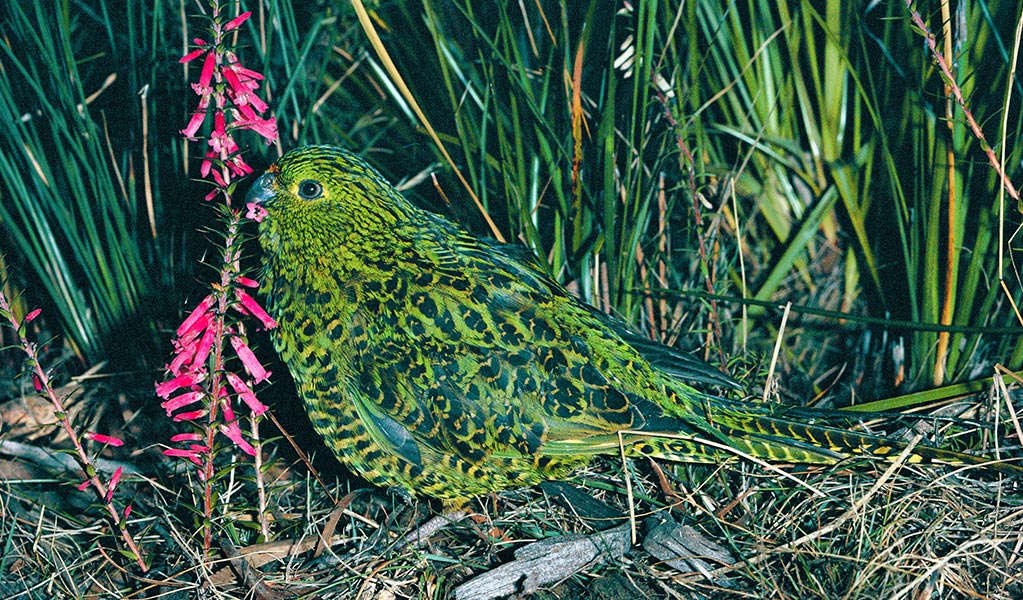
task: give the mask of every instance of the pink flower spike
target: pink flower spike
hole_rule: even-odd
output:
[[[180,337],[194,325],[214,304],[214,299],[212,295],[207,295],[195,308],[181,324],[175,333]]]
[[[33,385],[36,392],[41,392],[43,389],[43,385],[41,380],[37,374],[32,374]]]
[[[259,282],[253,279],[243,276],[239,276],[235,278],[235,282],[245,287],[254,288],[259,288]]]
[[[132,511],[132,505],[128,504],[125,508],[123,513],[123,517],[126,521],[128,519]]]
[[[236,289],[236,295],[238,299],[245,308],[251,314],[255,317],[268,329],[274,329],[277,325],[276,321],[258,304],[258,302],[242,289]]]
[[[236,374],[228,371],[226,375],[233,389],[254,414],[261,415],[267,411],[268,407],[259,401],[255,394],[247,384]]]
[[[234,30],[247,20],[251,15],[251,10],[241,14],[225,24],[223,29],[225,32]]]
[[[78,487],[79,492],[80,491],[85,491],[89,486],[91,482],[91,479],[87,479],[81,483]]]
[[[185,63],[189,62],[193,60],[205,52],[206,50],[202,48],[199,48],[183,56],[179,61],[181,63]]]
[[[83,435],[86,438],[99,443],[117,447],[123,446],[124,442],[120,439],[115,437],[97,433],[88,432]]]
[[[247,372],[252,376],[255,383],[259,383],[267,379],[271,374],[262,365],[252,351],[241,337],[237,336],[231,336],[230,341]]]
[[[21,324],[24,325],[30,322],[36,318],[42,312],[42,308],[36,308],[27,314],[22,321]]]
[[[177,434],[171,437],[170,441],[174,442],[193,441],[201,441],[203,438],[202,434],[196,433],[180,433],[182,434]]]

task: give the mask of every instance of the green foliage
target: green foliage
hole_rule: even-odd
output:
[[[451,215],[483,234],[490,229],[451,169],[458,167],[502,236],[528,245],[558,278],[599,308],[615,312],[656,338],[675,341],[684,330],[708,331],[726,355],[738,353],[748,334],[755,349],[768,347],[776,315],[755,305],[739,320],[741,304],[717,301],[711,310],[670,290],[692,290],[850,313],[845,323],[798,320],[791,366],[815,376],[847,358],[849,347],[873,330],[871,357],[884,371],[900,336],[906,347],[905,371],[915,387],[933,383],[938,372],[937,332],[858,324],[857,314],[939,324],[946,306],[951,324],[975,328],[950,335],[944,381],[972,377],[996,360],[1017,368],[1023,359],[1019,338],[977,328],[1009,324],[1012,315],[998,286],[995,179],[958,111],[947,128],[940,78],[902,3],[829,2],[641,2],[622,6],[611,16],[602,2],[495,4],[426,1],[420,4],[372,3],[368,14],[403,81],[390,75],[348,3],[241,2],[254,16],[244,24],[246,63],[263,71],[282,134],[282,150],[306,143],[338,143],[365,156],[420,204]],[[184,163],[194,172],[202,147],[176,140],[189,110],[179,58],[187,15],[178,4],[129,5],[125,20],[101,0],[68,1],[57,7],[12,5],[3,15],[2,117],[14,125],[0,134],[4,241],[9,267],[34,281],[56,307],[68,338],[90,362],[105,356],[104,342],[125,318],[138,318],[152,330],[156,317],[146,299],[157,290],[188,294],[207,242],[198,235],[194,208],[207,190],[188,183]],[[957,79],[989,140],[1001,141],[995,118],[1003,109],[1015,6],[1012,2],[990,1],[961,7],[955,21]],[[455,160],[452,166],[426,134],[401,86],[405,84]],[[947,208],[946,139],[955,157],[956,210]],[[1018,148],[1018,101],[1010,104],[1006,146]],[[112,88],[87,101],[112,73],[118,76]],[[269,163],[278,151],[252,145]],[[1012,177],[1018,150],[1005,161]],[[142,136],[143,101],[150,127]]]
[[[91,117],[86,99],[87,95],[72,44],[74,25],[66,13],[48,12],[44,4],[11,5],[8,26],[15,37],[3,46],[5,77],[0,78],[0,117],[6,125],[0,148],[0,170],[4,184],[0,213],[6,233],[12,237],[19,256],[34,271],[59,311],[70,342],[91,361],[103,355],[104,335],[135,310],[149,283],[143,252],[145,243],[137,199],[125,197],[124,181],[106,160],[108,154],[103,126]]]
[[[781,287],[795,276],[813,293],[818,282],[806,276],[808,264],[821,258],[834,243],[846,254],[846,289],[842,291],[843,307],[865,290],[864,301],[872,312],[914,322],[940,323],[947,272],[954,288],[950,291],[951,324],[999,327],[1013,318],[997,285],[993,176],[958,110],[951,123],[942,118],[941,82],[918,32],[909,26],[907,8],[900,3],[880,3],[864,15],[858,2],[828,2],[824,13],[819,3],[699,3],[690,11],[701,34],[692,47],[708,47],[690,95],[692,108],[703,108],[708,90],[721,90],[721,98],[699,116],[722,135],[708,135],[695,145],[719,161],[731,151],[749,152],[744,173],[757,182],[758,196],[739,206],[740,221],[762,215],[775,239],[758,239],[751,251],[769,258],[750,292],[757,299],[793,300],[793,290]],[[1012,3],[989,2],[959,7],[957,73],[977,120],[999,113],[1009,75],[1004,52],[1015,8]],[[1019,336],[952,333],[945,380],[976,375],[971,370],[998,360],[1018,366]],[[907,371],[916,384],[925,383],[937,370],[936,332],[908,332]],[[948,210],[946,139],[956,159],[955,211],[950,218]],[[945,259],[949,226],[955,231],[953,257]],[[1006,160],[1011,172],[1019,157]],[[1018,123],[1008,139],[1018,139]],[[868,277],[860,291],[859,273]],[[987,363],[976,352],[983,347]],[[975,88],[983,80],[988,89]]]

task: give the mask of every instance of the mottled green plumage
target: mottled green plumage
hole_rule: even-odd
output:
[[[369,481],[458,503],[473,495],[564,476],[598,454],[618,453],[620,436],[630,454],[690,461],[720,460],[731,455],[722,445],[762,458],[786,462],[831,463],[853,454],[889,455],[901,447],[884,439],[788,419],[766,407],[709,397],[682,383],[674,371],[686,368],[679,355],[640,338],[571,295],[518,250],[475,237],[444,218],[414,207],[364,161],[339,148],[316,146],[290,151],[258,181],[248,199],[261,203],[268,213],[261,223],[259,239],[265,251],[265,287],[271,313],[278,322],[274,343],[293,375],[314,427],[341,461]]]

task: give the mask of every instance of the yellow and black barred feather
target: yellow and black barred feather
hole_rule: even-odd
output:
[[[727,384],[728,378],[701,373],[680,354],[646,340],[574,297],[517,249],[474,237],[445,218],[414,207],[373,169],[355,155],[335,147],[315,146],[290,151],[259,179],[248,198],[267,209],[258,234],[265,253],[265,288],[271,313],[278,322],[274,343],[293,375],[314,427],[341,461],[371,482],[458,503],[476,494],[562,477],[599,454],[617,453],[621,437],[630,453],[684,461],[716,461],[729,456],[728,447],[772,461],[829,464],[854,455],[896,456],[904,446],[888,439],[808,422],[816,414],[804,409],[794,418],[765,406],[707,396],[682,382],[680,374]],[[912,460],[938,459],[953,462],[981,462],[980,458],[918,446]]]

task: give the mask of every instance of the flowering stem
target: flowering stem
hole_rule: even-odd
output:
[[[35,310],[19,323],[14,316],[6,295],[0,289],[0,313],[11,326],[16,336],[17,344],[26,355],[40,392],[44,392],[52,404],[56,416],[74,446],[73,456],[85,475],[84,487],[91,487],[107,512],[112,524],[119,532],[121,539],[141,570],[147,572],[148,568],[133,537],[127,528],[127,513],[122,520],[122,514],[113,503],[113,492],[120,478],[121,470],[117,469],[108,483],[102,479],[92,459],[81,443],[81,437],[73,426],[61,399],[54,390],[47,373],[39,361],[36,344],[28,340],[25,336],[24,326],[39,313]],[[114,442],[120,446],[120,440],[97,434],[86,435],[95,439]]]
[[[212,352],[213,364],[209,389],[213,393],[208,403],[207,422],[205,429],[205,445],[208,450],[204,453],[203,478],[204,483],[203,504],[204,513],[203,532],[204,548],[208,553],[212,547],[212,526],[214,509],[213,484],[216,469],[213,450],[220,421],[219,410],[222,402],[229,402],[224,381],[225,365],[224,342],[228,337],[225,319],[232,301],[231,293],[238,270],[238,264],[240,255],[238,234],[240,226],[241,218],[235,211],[229,209],[222,259],[219,284],[213,287],[217,306],[212,325],[214,344]]]
[[[253,457],[253,466],[255,474],[256,485],[258,496],[258,518],[260,526],[260,533],[264,540],[269,540],[269,524],[266,516],[268,507],[265,481],[263,476],[262,446],[259,431],[259,425],[260,417],[256,416],[250,417],[251,429],[251,437],[257,454]]]
[[[245,289],[259,287],[257,282],[240,274],[241,238],[240,231],[243,220],[259,213],[251,206],[245,217],[230,204],[236,180],[252,172],[234,135],[245,130],[253,131],[269,143],[277,141],[276,118],[265,114],[270,107],[257,94],[264,75],[244,67],[233,49],[238,41],[238,28],[252,16],[246,11],[225,22],[220,0],[209,0],[208,38],[193,38],[194,49],[181,58],[182,64],[194,61],[203,65],[197,82],[190,84],[199,100],[182,133],[189,141],[198,141],[212,114],[212,126],[206,137],[206,148],[199,174],[214,186],[205,200],[222,199],[225,231],[218,281],[177,330],[173,360],[166,366],[170,376],[155,387],[169,418],[192,423],[194,432],[175,435],[170,441],[187,445],[163,450],[165,455],[185,458],[198,468],[197,475],[202,481],[202,536],[207,556],[212,549],[214,512],[227,510],[230,501],[214,492],[214,479],[220,477],[214,455],[219,433],[244,452],[254,457],[259,496],[261,531],[266,538],[269,532],[264,517],[267,502],[263,483],[257,423],[267,407],[259,401],[253,388],[270,376],[247,343],[243,322],[230,317],[231,309],[269,329],[277,324]],[[242,431],[232,404],[237,399],[252,412],[252,445]],[[245,372],[232,370],[227,341]]]

